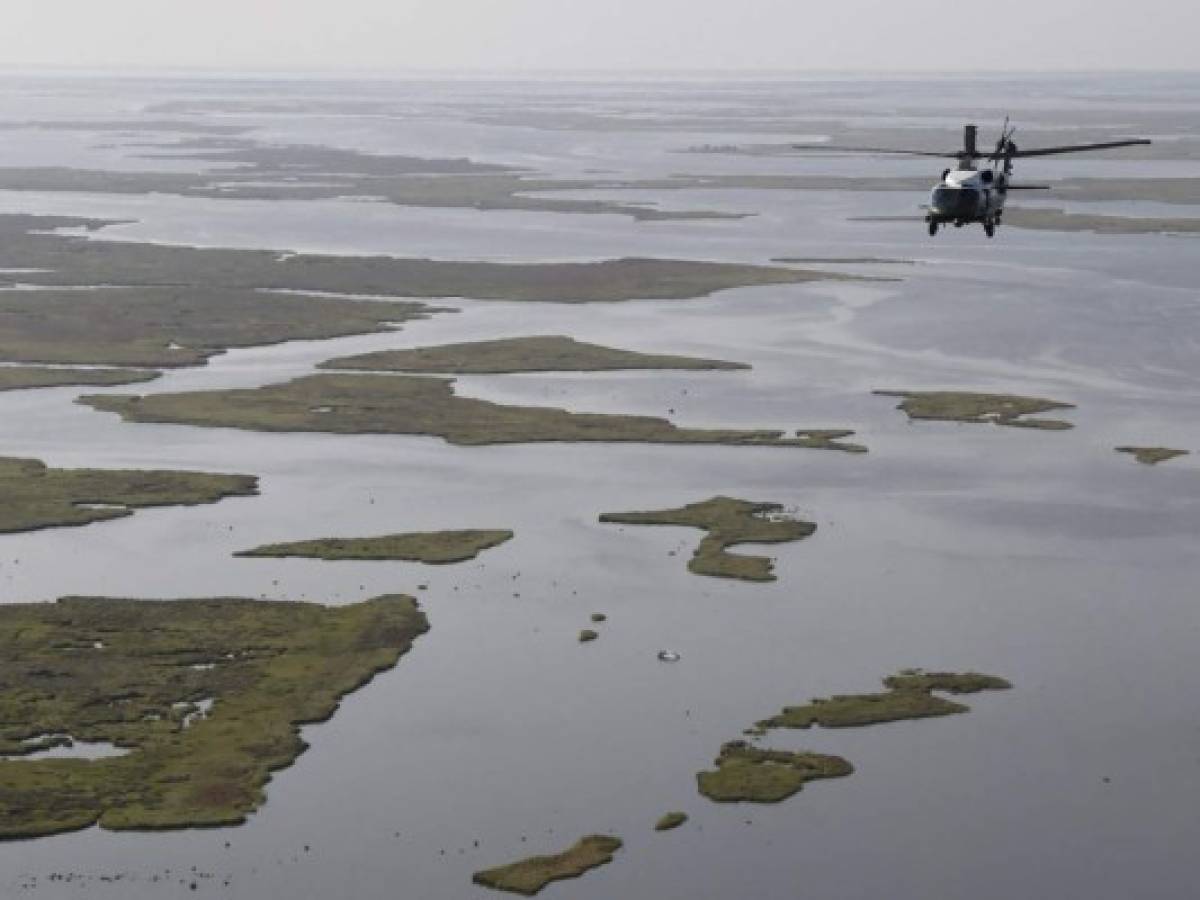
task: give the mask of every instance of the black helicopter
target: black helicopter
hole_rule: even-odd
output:
[[[1014,159],[1117,148],[1152,143],[1149,139],[1130,139],[1088,144],[1065,145],[1032,149],[1019,149],[1013,139],[1015,131],[1006,118],[993,152],[981,153],[977,147],[978,127],[972,123],[964,126],[963,149],[951,152],[941,152],[890,148],[856,147],[816,144],[793,145],[794,149],[810,151],[833,151],[907,155],[956,159],[956,167],[945,169],[939,183],[933,187],[925,218],[930,236],[936,235],[940,226],[952,224],[957,227],[976,222],[981,223],[988,237],[993,237],[1002,219],[1007,194],[1011,190],[1046,190],[1048,186],[1011,184]],[[976,169],[979,159],[991,163],[991,168]]]

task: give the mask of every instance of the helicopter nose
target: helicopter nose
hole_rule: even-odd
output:
[[[930,202],[930,208],[933,215],[955,218],[970,215],[974,210],[976,203],[976,193],[971,189],[952,187],[939,187],[933,191]]]

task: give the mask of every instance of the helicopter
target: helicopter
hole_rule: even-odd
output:
[[[972,123],[964,126],[962,150],[942,152],[903,149],[804,144],[792,146],[796,150],[880,153],[956,159],[956,166],[943,171],[940,182],[933,187],[925,218],[930,236],[935,236],[942,225],[962,226],[969,223],[981,223],[987,236],[991,238],[1001,223],[1008,192],[1012,190],[1048,190],[1050,186],[1012,184],[1013,159],[1109,149],[1152,143],[1149,139],[1139,138],[1087,144],[1066,145],[1020,150],[1013,139],[1016,129],[1006,117],[994,150],[990,153],[980,152],[977,145],[978,127]],[[975,164],[980,159],[992,164],[979,170]]]

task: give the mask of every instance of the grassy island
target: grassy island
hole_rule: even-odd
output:
[[[665,814],[657,820],[654,827],[656,831],[663,831],[672,830],[682,825],[688,821],[688,817],[686,813],[674,811]]]
[[[772,803],[781,801],[800,791],[811,780],[848,776],[854,771],[852,765],[841,757],[805,752],[797,753],[757,748],[741,741],[726,743],[715,761],[716,769],[697,773],[698,791],[710,799],[720,802],[749,802]]]
[[[166,829],[239,824],[262,803],[270,772],[291,765],[305,748],[298,726],[328,720],[342,698],[394,664],[429,625],[412,598],[394,595],[336,608],[304,603],[224,599],[153,601],[67,597],[55,603],[0,605],[0,755],[0,838],[33,837],[98,825],[111,830]],[[99,759],[21,759],[53,734],[89,742],[104,742],[128,752]]]
[[[646,369],[725,370],[748,369],[748,365],[720,360],[634,352],[581,342],[565,336],[532,336],[375,352],[325,361],[318,368],[341,370],[465,374],[491,374],[572,371],[601,371]]]
[[[808,728],[814,725],[829,728],[856,727],[887,722],[957,714],[970,711],[966,705],[935,696],[934,691],[958,695],[974,693],[986,690],[1002,690],[1011,688],[1010,683],[1003,679],[977,673],[928,673],[918,670],[910,670],[883,680],[888,691],[874,694],[842,695],[815,699],[805,706],[785,707],[780,714],[756,723],[757,734],[773,728]]]
[[[770,581],[775,579],[770,558],[729,553],[728,547],[744,543],[773,543],[793,541],[808,537],[816,531],[816,524],[778,516],[783,507],[776,503],[759,503],[719,496],[679,508],[645,512],[606,513],[599,516],[602,523],[688,526],[706,530],[708,534],[700,543],[687,567],[695,574],[744,579],[752,581]]]
[[[476,884],[496,889],[529,896],[535,895],[553,881],[580,877],[589,870],[611,862],[616,851],[623,847],[620,838],[604,835],[591,835],[581,839],[566,851],[553,855],[534,856],[514,863],[474,873],[473,880]]]
[[[0,391],[80,385],[91,386],[119,386],[150,381],[160,377],[161,373],[154,370],[99,368],[80,368],[25,366],[10,366],[0,366]]]
[[[843,440],[855,434],[854,430],[836,429],[807,429],[795,431],[795,439],[799,445],[815,449],[833,449],[851,453],[868,453],[868,448],[861,444],[847,442]]]
[[[1132,455],[1140,464],[1153,465],[1189,454],[1188,450],[1177,449],[1162,447],[1140,446],[1122,446],[1114,449],[1118,452]]]
[[[403,533],[369,538],[329,538],[267,545],[235,553],[239,557],[313,558],[332,561],[339,560],[396,560],[421,562],[429,564],[445,564],[461,562],[476,558],[479,553],[510,540],[514,532],[506,530],[457,530],[451,531]]]
[[[1066,430],[1074,426],[1063,420],[1026,418],[1043,412],[1074,408],[1073,404],[1058,401],[1014,395],[947,391],[904,391],[876,390],[875,395],[904,398],[898,407],[913,420],[934,420],[973,423],[984,423],[1049,430]]]
[[[257,479],[251,476],[178,471],[76,469],[50,469],[38,460],[0,457],[0,533],[19,532],[59,526],[75,526],[132,515],[135,508],[212,503],[229,496],[249,496],[257,493]]]
[[[118,413],[127,421],[170,423],[264,431],[431,435],[462,445],[540,442],[618,442],[750,445],[784,447],[813,447],[809,437],[788,437],[776,430],[688,429],[656,417],[612,414],[574,413],[560,408],[511,406],[455,395],[453,379],[424,376],[352,374],[319,374],[260,388],[146,395],[89,395],[79,401],[99,410]]]

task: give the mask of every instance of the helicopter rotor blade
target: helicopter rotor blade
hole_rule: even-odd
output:
[[[1125,140],[1088,144],[1068,145],[1030,149],[1015,149],[994,154],[988,158],[1001,159],[1005,157],[1018,158],[1051,155],[1117,148],[1136,145],[1147,145],[1153,143],[1148,139],[1131,139]]]
[[[965,155],[963,151],[947,152],[940,152],[905,149],[870,147],[856,147],[821,144],[799,144],[792,145],[792,149],[797,150],[819,152],[848,152],[907,155],[938,158],[960,158]],[[983,154],[975,153],[973,158],[982,158]]]

